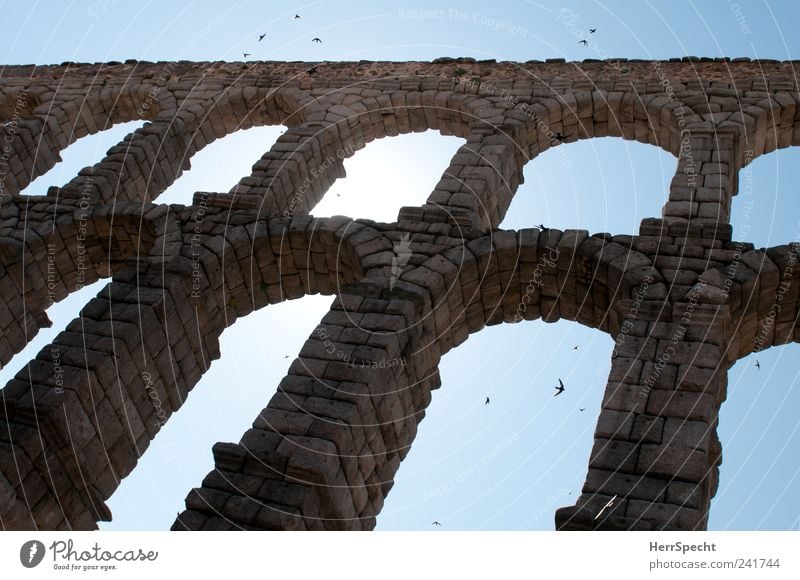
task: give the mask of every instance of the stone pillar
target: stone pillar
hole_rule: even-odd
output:
[[[279,213],[286,212],[291,215],[307,214],[322,198],[335,180],[345,176],[343,160],[350,157],[363,147],[365,138],[359,124],[351,128],[345,118],[343,122],[319,120],[288,129],[264,155],[254,164],[252,174],[241,179],[231,192],[238,198],[250,198],[264,202],[263,213]],[[354,120],[360,118],[354,114]]]
[[[166,117],[145,125],[111,148],[104,159],[93,166],[85,168],[62,189],[75,196],[84,195],[107,202],[119,200],[142,201],[153,201],[190,167],[190,159],[197,149],[191,140],[191,131],[180,116],[171,113]]]
[[[112,282],[82,309],[81,314],[0,391],[0,521],[5,529],[96,529],[96,520],[109,521],[112,515],[104,502],[133,468],[171,414],[179,409],[211,360],[219,357],[217,338],[223,323],[213,324],[204,308],[188,301],[192,276],[184,269],[154,259],[135,270],[119,272]]]
[[[155,237],[155,222],[166,213],[166,208],[142,207],[141,203],[118,202],[112,207],[75,197],[62,196],[56,201],[49,197],[34,197],[35,202],[13,199],[2,204],[0,216],[13,224],[0,239],[0,294],[3,306],[0,310],[0,364],[5,364],[34,338],[40,329],[52,325],[45,310],[75,291],[109,275],[124,264],[126,259],[149,251]]]
[[[522,143],[522,124],[503,126],[493,126],[485,121],[474,125],[465,145],[461,146],[451,161],[450,165],[422,208],[402,208],[398,219],[402,222],[418,220],[434,221],[438,218],[443,221],[488,231],[498,227],[502,221],[516,191],[522,181],[523,151],[518,143]]]
[[[671,182],[668,201],[663,208],[664,219],[714,221],[721,223],[729,223],[732,198],[737,193],[738,173],[742,163],[738,149],[737,133],[731,129],[705,128],[694,128],[682,130],[680,151],[676,173]]]
[[[384,295],[381,285],[359,283],[348,286],[310,336],[273,397],[238,444],[218,443],[214,448],[215,468],[186,499],[187,508],[172,525],[173,530],[228,529],[371,530],[402,459],[407,455],[433,390],[440,385],[437,367],[439,356],[434,339],[422,348],[420,336],[434,337],[433,320],[420,316],[420,306],[405,290],[406,299]]]
[[[663,303],[623,301],[616,305],[617,327],[611,372],[595,434],[595,441],[582,494],[575,505],[556,511],[556,527],[560,530],[634,530],[705,529],[710,501],[716,490],[721,452],[716,433],[718,409],[725,396],[728,362],[727,353],[728,307],[699,304],[698,295],[690,294],[684,301],[664,310]]]

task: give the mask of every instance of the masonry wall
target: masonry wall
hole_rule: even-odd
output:
[[[259,308],[316,293],[333,296],[331,310],[312,332],[280,384],[239,441],[214,445],[215,468],[191,491],[172,529],[372,529],[436,387],[440,357],[488,325],[565,318],[611,334],[616,344],[582,496],[556,513],[557,529],[704,529],[722,455],[715,428],[731,364],[752,352],[797,340],[798,266],[795,246],[761,249],[731,239],[730,213],[740,168],[759,155],[800,143],[800,101],[793,62],[687,58],[664,61],[506,62],[442,59],[432,62],[287,63],[111,63],[5,67],[0,83],[0,120],[5,135],[0,160],[0,364],[8,363],[49,321],[45,309],[85,284],[106,278],[109,284],[0,393],[0,524],[3,529],[91,529],[110,516],[106,501],[216,358],[223,329]],[[548,148],[585,138],[615,136],[661,147],[678,158],[663,214],[643,220],[638,235],[591,234],[583,230],[498,229],[522,178],[522,167]],[[465,140],[422,207],[403,207],[394,223],[309,215],[335,179],[345,176],[342,162],[378,138],[433,129]],[[289,129],[228,192],[196,192],[191,206],[158,204],[157,199],[189,166],[192,155],[214,140],[246,127],[279,124]],[[24,187],[55,165],[61,151],[76,139],[132,119],[143,123],[95,164],[45,196],[26,196]]]

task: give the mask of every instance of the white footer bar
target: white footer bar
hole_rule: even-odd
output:
[[[201,574],[202,579],[215,578],[232,579],[257,572],[261,578],[323,578],[327,580],[373,578],[384,580],[417,578],[506,579],[551,577],[542,574],[589,574],[599,578],[631,579],[708,578],[800,578],[800,532],[450,532],[438,530],[434,532],[367,532],[363,533],[221,532],[171,533],[118,532],[70,533],[46,532],[0,532],[0,567],[3,578],[166,578],[168,574]]]

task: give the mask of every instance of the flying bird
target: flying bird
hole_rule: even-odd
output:
[[[580,407],[579,412],[581,412],[585,411],[585,408],[581,408]]]
[[[252,54],[250,53],[243,52],[243,57],[246,58],[250,56]]]
[[[579,44],[583,44],[583,45],[588,47],[588,41],[586,40],[583,40],[579,41]]]
[[[283,359],[284,357],[284,359],[288,359],[290,355],[284,355]]]
[[[595,33],[597,29],[591,28],[589,30],[589,34],[591,34]]]
[[[487,395],[485,402],[485,406],[486,405],[490,404],[490,399]]]
[[[560,395],[565,390],[565,386],[560,378],[558,379],[559,385],[559,386],[555,388],[557,392],[554,396],[554,397]]]
[[[544,225],[543,224],[539,224],[537,227],[542,230],[546,229]]]
[[[258,36],[258,42],[260,42],[265,38],[266,34],[265,33]]]
[[[432,525],[435,526],[440,527],[441,525],[441,523],[437,521],[432,522]]]
[[[575,345],[572,350],[575,351],[577,351],[579,349],[579,345]]]
[[[760,371],[760,362],[757,360],[756,359],[755,365],[758,371],[759,369]]]
[[[298,14],[297,13],[294,17],[294,19],[301,19],[302,17]]]
[[[613,506],[615,501],[618,495],[614,495],[609,501],[598,513],[595,517],[594,519],[596,520],[603,514],[605,510]]]
[[[321,39],[317,37],[316,37],[312,39],[312,42],[321,43],[322,43]]]

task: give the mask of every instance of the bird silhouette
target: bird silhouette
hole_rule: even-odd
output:
[[[284,359],[288,359],[290,355],[284,355],[283,359],[284,357]]]
[[[322,43],[321,39],[317,37],[316,37],[312,39],[312,42],[321,43]]]
[[[557,392],[554,396],[554,397],[560,395],[565,390],[565,386],[560,378],[558,379],[559,385],[559,386],[555,388]]]
[[[580,407],[579,412],[581,412],[585,411],[585,408],[581,408]]]
[[[586,40],[583,40],[579,41],[579,44],[583,44],[583,45],[588,47],[588,41]]]
[[[579,345],[575,345],[572,350],[575,351],[577,351],[579,349]]]
[[[597,29],[591,28],[589,30],[589,34],[591,34],[595,33]]]
[[[295,14],[294,19],[300,19],[302,18],[299,14]]]
[[[314,66],[306,71],[308,75],[314,75],[317,71],[318,66]]]
[[[265,33],[258,36],[258,42],[260,42],[265,38],[266,34]]]
[[[243,57],[246,58],[250,56],[252,54],[250,53],[243,52]]]
[[[437,521],[432,522],[432,525],[435,526],[440,527],[441,525],[441,523]]]
[[[542,230],[546,229],[544,225],[545,224],[539,224],[537,227]]]
[[[485,406],[486,405],[490,404],[490,399],[487,395],[485,402]]]

